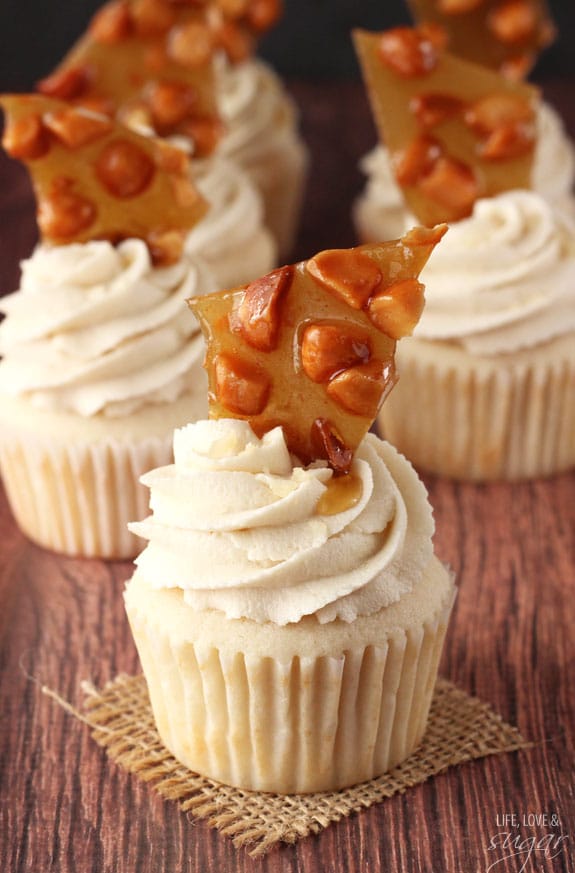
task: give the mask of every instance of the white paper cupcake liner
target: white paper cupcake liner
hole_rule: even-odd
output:
[[[383,406],[378,421],[380,432],[420,469],[433,473],[469,480],[512,480],[545,476],[568,470],[575,465],[575,336],[570,334],[530,350],[491,358],[472,356],[454,345],[410,339],[401,342],[397,356],[399,381]]]
[[[159,736],[175,757],[193,771],[218,781],[246,789],[287,794],[334,790],[373,778],[398,764],[416,748],[424,734],[453,597],[452,589],[438,612],[420,625],[381,634],[381,643],[351,647],[334,655],[307,656],[304,652],[285,661],[244,651],[224,651],[205,642],[177,640],[171,622],[158,622],[158,611],[138,604],[138,591],[126,596],[126,607],[146,678]],[[322,626],[317,627],[318,638],[325,632]]]
[[[92,444],[54,441],[33,434],[4,431],[0,443],[0,468],[11,509],[22,531],[39,545],[68,555],[112,559],[129,559],[140,553],[144,543],[126,529],[128,522],[144,518],[148,513],[149,491],[138,482],[140,476],[150,469],[170,463],[172,455],[172,434],[141,440],[132,444],[111,440],[100,440]]]

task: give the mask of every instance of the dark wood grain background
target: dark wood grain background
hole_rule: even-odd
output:
[[[470,763],[328,828],[323,833],[255,860],[200,822],[193,821],[108,760],[84,726],[40,692],[44,684],[77,705],[82,701],[81,680],[102,684],[122,670],[133,674],[139,668],[120,597],[131,565],[64,559],[33,546],[18,530],[0,493],[0,871],[10,873],[205,873],[348,871],[352,873],[488,873],[575,873],[574,729],[575,725],[575,473],[529,483],[474,485],[427,478],[437,524],[436,552],[456,570],[460,590],[441,668],[442,674],[489,703],[536,744],[533,749]],[[292,83],[291,88],[302,109],[302,129],[312,151],[313,170],[294,258],[305,257],[324,247],[346,246],[355,243],[348,210],[362,183],[356,160],[376,141],[361,86],[352,83],[320,84]],[[5,292],[17,286],[19,260],[29,253],[35,238],[32,200],[25,172],[4,157],[0,159],[0,289]],[[571,133],[575,135],[574,83],[546,82],[547,97],[561,109]],[[511,829],[515,847],[489,849],[497,834]],[[528,814],[555,816],[549,824],[522,824]],[[502,816],[517,815],[519,828],[502,825]]]

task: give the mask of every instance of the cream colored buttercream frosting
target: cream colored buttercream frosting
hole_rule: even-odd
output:
[[[241,169],[224,158],[218,157],[193,163],[194,181],[198,189],[209,204],[209,211],[187,236],[186,251],[192,258],[201,257],[212,271],[219,289],[232,287],[246,283],[272,270],[277,260],[277,246],[270,232],[264,225],[263,205],[259,192],[248,177]]]
[[[101,414],[111,416],[128,415],[148,404],[172,401],[197,383],[199,390],[205,390],[205,377],[202,370],[203,344],[196,321],[185,304],[187,298],[214,290],[214,279],[199,259],[184,258],[168,268],[154,268],[145,243],[134,238],[115,246],[103,241],[54,247],[39,245],[29,260],[23,263],[20,290],[0,300],[0,310],[7,316],[0,326],[0,393],[23,397],[39,408],[57,411],[70,411],[86,417]]]
[[[152,588],[180,588],[187,603],[197,609],[215,608],[230,618],[245,618],[284,625],[313,614],[322,624],[338,618],[348,622],[395,603],[418,582],[432,557],[433,520],[425,489],[408,462],[389,445],[368,434],[356,454],[350,474],[359,486],[355,500],[333,505],[329,499],[333,472],[319,463],[303,468],[289,453],[280,427],[257,439],[247,422],[224,419],[196,422],[174,432],[174,465],[150,471],[141,481],[151,489],[150,505],[153,513],[147,520],[130,525],[130,529],[150,542],[137,560],[136,576]]]
[[[538,135],[532,174],[532,188],[550,202],[575,215],[575,204],[572,198],[575,176],[575,146],[567,136],[561,118],[553,107],[546,103],[541,103],[538,110]],[[384,146],[379,145],[363,157],[360,165],[367,177],[366,187],[357,206],[359,224],[365,224],[372,238],[380,225],[383,233],[388,236],[398,236],[417,222],[406,208],[402,194],[394,176],[388,152]]]
[[[219,106],[226,130],[219,147],[221,154],[246,167],[261,165],[269,155],[300,141],[297,132],[297,113],[293,102],[286,92],[279,78],[268,65],[258,59],[251,59],[236,65],[222,63],[217,70],[217,82]]]
[[[426,288],[426,307],[414,333],[419,338],[457,341],[473,354],[494,354],[517,351],[575,330],[575,224],[569,216],[554,208],[537,193],[516,190],[476,202],[472,217],[453,224],[442,245],[433,254],[420,277]]]

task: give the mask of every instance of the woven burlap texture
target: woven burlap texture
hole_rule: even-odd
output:
[[[517,729],[507,724],[485,703],[469,696],[444,679],[438,679],[424,741],[418,750],[394,770],[378,778],[340,791],[301,795],[277,795],[246,791],[223,785],[197,775],[181,765],[163,745],[156,730],[144,676],[119,675],[100,690],[85,682],[84,716],[69,708],[94,730],[92,734],[97,743],[105,748],[109,757],[142,780],[150,783],[163,796],[178,803],[180,808],[194,817],[206,819],[209,824],[232,838],[236,846],[246,846],[252,856],[263,854],[279,842],[292,843],[310,834],[319,832],[331,823],[420,783],[452,766],[474,759],[528,747]]]

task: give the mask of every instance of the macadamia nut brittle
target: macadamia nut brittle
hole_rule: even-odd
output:
[[[500,71],[504,74],[516,79],[526,76],[534,64],[540,51],[554,41],[555,31],[545,0],[407,0],[417,23],[438,25],[445,29],[450,51],[459,57]]]
[[[401,27],[381,33],[355,32],[354,37],[380,136],[390,151],[395,176],[409,206],[420,222],[430,226],[442,221],[456,221],[470,214],[477,199],[513,189],[530,187],[536,135],[537,90],[525,84],[511,81],[495,72],[460,59],[446,52],[434,29]]]
[[[224,54],[234,63],[253,53],[256,36],[275,23],[282,11],[280,0],[155,0],[110,0],[93,17],[85,33],[54,72],[37,85],[41,93],[114,116],[131,127],[146,126],[162,137],[180,134],[193,143],[195,157],[207,156],[214,150],[223,131],[216,104],[214,58],[216,54]]]
[[[385,397],[395,382],[394,355],[396,340],[412,332],[423,308],[423,288],[417,277],[447,228],[443,226],[431,229],[416,228],[399,240],[343,250],[324,250],[310,260],[276,270],[245,287],[192,299],[189,304],[199,319],[207,344],[206,367],[209,378],[210,418],[234,417],[248,420],[258,436],[281,424],[289,448],[304,464],[322,457],[340,474],[348,471],[356,448],[372,424]]]
[[[56,245],[99,239],[117,242],[134,236],[146,242],[156,264],[167,264],[179,259],[185,235],[207,211],[207,206],[190,181],[187,157],[183,151],[153,138],[141,136],[106,117],[41,95],[4,95],[0,100],[5,112],[4,148],[12,156],[25,162],[29,168],[36,193],[39,228],[43,241]]]
[[[203,4],[176,4],[162,0],[111,0],[96,13],[84,34],[52,74],[38,84],[38,90],[47,96],[58,98],[110,115],[131,126],[144,125],[162,136],[180,134],[193,141],[195,156],[207,155],[216,147],[221,131],[216,105],[213,57],[215,50],[214,38]]]

